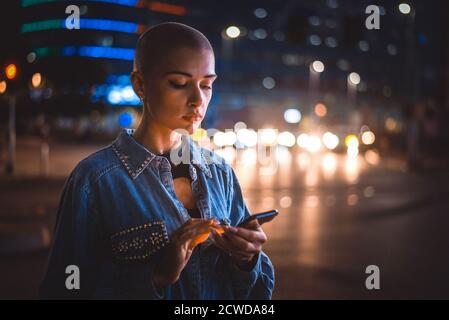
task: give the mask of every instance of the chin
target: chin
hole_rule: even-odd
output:
[[[191,125],[187,127],[186,130],[188,131],[189,135],[191,135],[195,132],[198,127],[199,126],[193,125]]]
[[[187,134],[186,133],[190,135],[194,133],[197,127],[198,126],[196,126],[192,124],[188,124],[190,125],[182,124],[184,125],[180,125],[175,128],[171,129],[174,131],[182,131],[179,133],[185,134]]]
[[[201,122],[194,122],[196,123],[191,123],[185,127],[185,131],[186,129],[190,135],[194,133],[197,129],[201,127]]]
[[[187,124],[184,120],[183,123],[179,123],[177,127],[178,130],[179,129],[183,131],[187,131],[188,134],[191,135],[199,128],[201,127],[201,121],[199,122],[187,122]],[[172,129],[175,130],[177,130],[176,129]]]

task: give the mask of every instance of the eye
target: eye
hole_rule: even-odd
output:
[[[173,88],[178,89],[182,89],[186,87],[187,85],[187,83],[182,83],[174,81],[169,81],[170,84]]]
[[[212,89],[213,81],[206,81],[202,83],[200,83],[201,88],[206,90],[210,90]]]

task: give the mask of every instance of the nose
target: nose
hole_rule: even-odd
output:
[[[193,86],[192,91],[191,89],[190,95],[188,101],[188,106],[192,108],[196,108],[201,107],[204,101],[204,96],[202,90],[197,86]]]

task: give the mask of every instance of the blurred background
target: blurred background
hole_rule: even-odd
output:
[[[233,166],[240,180],[250,210],[256,212],[279,208],[280,216],[264,228],[270,240],[265,247],[276,268],[275,299],[306,299],[449,298],[449,239],[448,134],[449,114],[449,6],[447,1],[337,0],[234,1],[58,0],[8,0],[1,3],[0,100],[0,298],[37,298],[37,288],[44,271],[60,195],[66,177],[81,159],[112,141],[123,128],[135,128],[140,121],[141,107],[129,81],[135,44],[140,33],[150,26],[167,21],[177,21],[196,27],[209,38],[215,50],[218,79],[203,127],[193,135],[194,139],[224,156]],[[380,267],[380,290],[367,290],[365,269],[369,264]],[[365,25],[367,6],[378,5],[380,16],[380,30],[368,30]],[[67,30],[67,5],[77,5],[80,12],[80,29]]]

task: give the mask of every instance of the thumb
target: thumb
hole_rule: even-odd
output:
[[[193,252],[193,249],[188,248],[190,249],[187,250],[186,259],[184,260],[188,261],[190,258]]]

